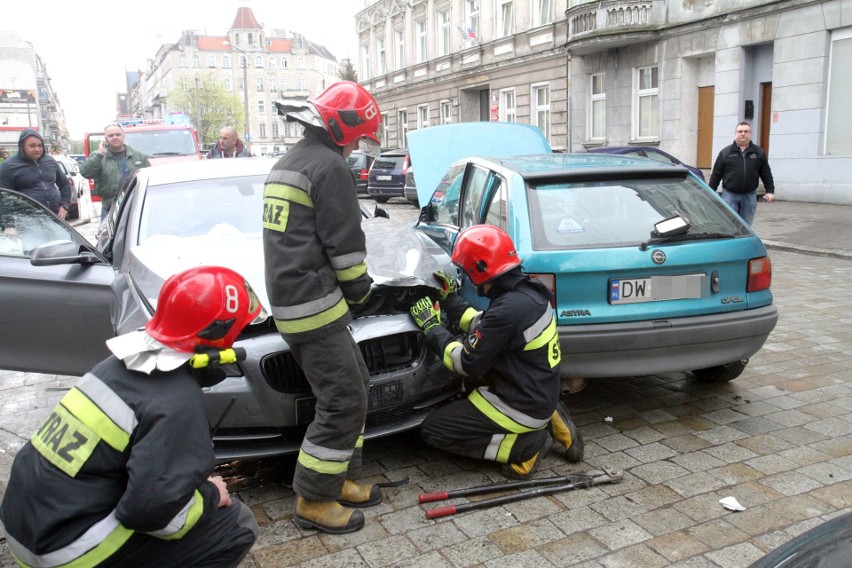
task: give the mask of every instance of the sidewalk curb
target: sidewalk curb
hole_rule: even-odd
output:
[[[819,256],[831,257],[846,260],[852,260],[852,253],[846,251],[834,249],[824,249],[771,240],[762,240],[767,249],[774,250]]]

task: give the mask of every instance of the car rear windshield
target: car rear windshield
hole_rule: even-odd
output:
[[[363,167],[366,162],[366,156],[363,154],[356,154],[352,153],[346,160],[350,167]]]
[[[373,168],[378,169],[392,170],[395,169],[401,169],[403,164],[404,156],[383,156],[378,158],[373,165]]]
[[[548,183],[528,186],[533,243],[535,250],[556,250],[638,245],[649,240],[658,221],[678,215],[686,218],[691,225],[688,233],[692,239],[747,236],[750,232],[744,223],[711,192],[688,177],[675,177],[658,179],[595,180],[572,183]]]

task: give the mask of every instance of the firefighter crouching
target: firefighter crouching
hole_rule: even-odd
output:
[[[527,479],[536,472],[555,439],[562,446],[567,461],[578,462],[583,458],[583,441],[560,399],[560,349],[555,317],[550,302],[552,295],[545,285],[522,272],[520,259],[508,234],[495,226],[477,225],[464,230],[457,239],[451,261],[466,273],[481,295],[490,298],[488,310],[479,312],[470,306],[457,294],[458,284],[454,277],[439,271],[434,274],[441,284],[440,303],[422,297],[411,309],[411,315],[425,334],[429,348],[441,357],[448,369],[463,376],[480,377],[488,384],[472,391],[468,397],[432,411],[421,425],[421,438],[430,445],[464,456],[502,463],[502,475],[514,479]],[[456,337],[444,326],[447,320],[464,333],[463,337]]]
[[[198,267],[170,277],[161,289],[156,313],[143,329],[107,340],[112,355],[87,372],[66,395],[15,458],[0,511],[9,548],[21,566],[44,567],[70,566],[173,567],[197,566],[236,567],[253,546],[259,528],[249,507],[230,496],[222,477],[211,477],[215,456],[200,387],[225,379],[221,368],[201,365],[225,350],[222,360],[234,359],[231,346],[240,332],[262,309],[250,287],[240,275],[223,267]],[[192,360],[200,352],[202,363]]]

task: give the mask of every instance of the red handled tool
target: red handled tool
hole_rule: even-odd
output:
[[[421,494],[419,500],[420,504],[458,497],[477,495],[531,487],[538,488],[475,502],[440,507],[426,511],[426,516],[429,520],[452,515],[470,510],[489,507],[562,491],[591,487],[602,484],[621,482],[624,474],[623,470],[614,471],[609,467],[602,470],[597,470],[564,476],[534,479],[529,480],[468,488],[450,491]]]

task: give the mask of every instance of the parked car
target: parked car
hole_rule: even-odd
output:
[[[108,353],[103,342],[109,337],[140,328],[152,316],[161,284],[171,275],[189,267],[207,264],[225,265],[244,275],[268,310],[261,236],[263,183],[276,159],[258,158],[250,160],[208,160],[140,169],[123,182],[110,213],[101,226],[96,246],[31,199],[11,190],[0,190],[0,224],[5,216],[18,227],[19,240],[0,250],[0,288],[16,301],[5,303],[0,313],[0,335],[5,343],[0,354],[0,369],[81,375]],[[408,315],[411,302],[428,292],[424,284],[434,285],[432,272],[450,268],[449,258],[430,240],[410,226],[371,214],[363,207],[363,227],[367,237],[367,265],[374,282],[374,292],[366,311],[349,325],[371,373],[366,439],[417,427],[431,406],[456,395],[461,384],[426,347],[423,336]],[[247,360],[227,368],[229,378],[204,392],[211,427],[217,424],[213,445],[219,460],[267,456],[298,451],[305,428],[312,419],[315,403],[305,377],[271,319],[246,328],[235,345],[247,350]]]
[[[814,527],[782,544],[752,564],[747,568],[838,568],[849,566],[852,553],[852,512],[847,512]]]
[[[68,158],[69,157],[75,160],[78,164],[82,164],[86,159],[86,156],[83,154],[68,154]]]
[[[561,346],[563,379],[648,375],[686,370],[706,381],[728,381],[740,375],[751,356],[762,347],[778,318],[771,291],[771,263],[761,239],[711,190],[688,173],[687,169],[641,158],[593,153],[554,154],[538,129],[529,125],[504,123],[462,123],[409,132],[409,148],[418,166],[418,192],[424,207],[417,227],[450,254],[459,231],[480,222],[499,226],[511,235],[526,272],[546,282],[553,291]],[[465,277],[461,293],[480,308],[483,302]]]
[[[78,161],[69,156],[61,155],[53,155],[60,168],[66,175],[69,180],[71,188],[71,203],[67,218],[70,219],[91,220],[93,209],[92,202],[88,180],[83,177],[80,171]]]
[[[367,193],[379,203],[385,203],[392,197],[403,197],[406,173],[411,164],[408,151],[404,149],[383,151],[373,163],[368,174],[368,180]]]
[[[685,164],[675,157],[655,147],[647,146],[610,146],[606,147],[598,147],[589,149],[589,152],[625,155],[625,156],[642,157],[674,165],[681,165],[691,171],[702,181],[706,181],[703,173],[699,168]]]
[[[356,193],[361,194],[367,194],[368,174],[371,167],[375,159],[375,157],[365,152],[358,150],[354,150],[347,159],[349,165],[355,178],[356,188]]]
[[[419,203],[413,169],[413,167],[409,167],[405,177],[403,192],[406,199],[415,206],[419,207]]]

